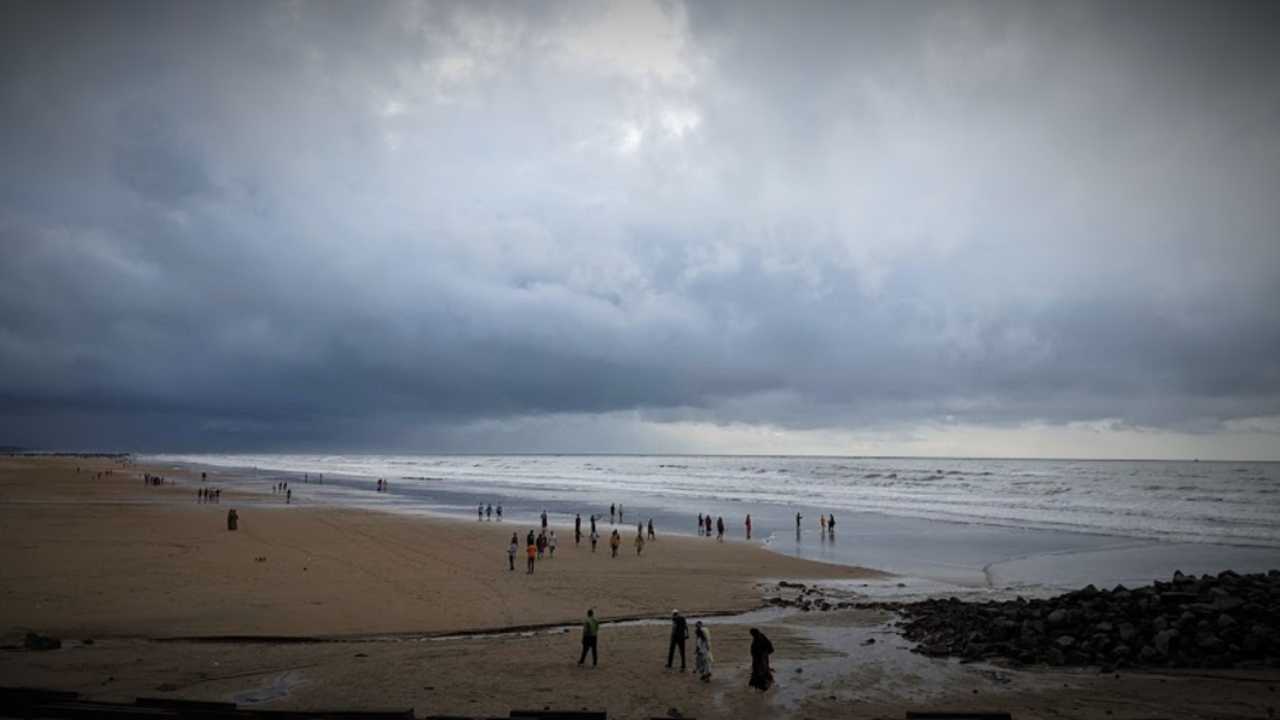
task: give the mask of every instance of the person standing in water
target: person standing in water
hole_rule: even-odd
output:
[[[717,519],[717,539],[719,542],[723,542],[724,533],[725,527],[723,517],[719,516]]]
[[[589,650],[592,657],[592,664],[595,668],[598,663],[598,639],[599,621],[595,618],[593,609],[587,610],[587,617],[582,626],[582,649],[578,665],[583,666]]]
[[[695,626],[695,670],[703,682],[709,682],[711,678],[713,657],[711,651],[709,632],[704,626],[702,621],[696,621]]]
[[[580,545],[582,534],[582,523],[580,513],[575,514],[575,544]]]
[[[611,524],[614,524],[614,520],[616,513],[616,505],[611,503],[610,510],[610,520]]]
[[[795,518],[795,522],[797,534],[799,534],[801,527],[802,515],[797,511]]]
[[[623,507],[621,503],[618,503],[618,521],[620,525],[623,521]]]
[[[477,521],[483,521],[483,515],[484,507],[482,504],[477,507]]]
[[[704,530],[704,523],[702,514],[698,512],[697,519],[698,529],[697,534],[702,537]]]
[[[834,515],[835,514],[831,514],[828,519],[827,525],[828,535],[834,536],[836,521]]]
[[[686,664],[685,643],[688,636],[687,620],[676,610],[672,610],[672,624],[666,665],[666,669],[673,669],[673,661],[675,652],[678,648],[680,655],[682,672],[686,671]]]
[[[648,540],[655,540],[656,538],[653,521],[653,519],[649,517],[648,524]]]
[[[773,685],[773,673],[768,660],[774,649],[767,637],[756,628],[751,628],[750,633],[753,639],[750,648],[752,666],[749,686],[762,691],[768,690]]]
[[[502,522],[503,513],[502,506],[498,505],[496,509],[497,521]]]
[[[747,514],[745,519],[746,539],[749,540],[751,539],[752,523],[750,514]]]

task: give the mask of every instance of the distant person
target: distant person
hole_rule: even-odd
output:
[[[550,558],[554,559],[555,552],[558,544],[555,532],[551,530],[547,542]]]
[[[526,547],[527,561],[527,574],[533,574],[535,566],[537,550],[535,544],[531,540]]]
[[[497,521],[501,522],[503,518],[503,510],[501,505],[498,505],[496,509]]]
[[[293,490],[290,489],[286,490],[286,502],[287,504],[291,504],[292,491]]]
[[[752,522],[750,514],[747,514],[745,519],[746,539],[749,540],[751,539],[752,527]]]
[[[493,513],[493,507],[491,503],[486,506],[486,520],[491,522]]]
[[[712,532],[713,526],[712,517],[708,512],[705,516],[706,531],[705,536],[709,538],[712,536]]]
[[[644,547],[645,541],[644,537],[642,533],[638,533],[634,540],[634,544],[637,556],[640,556],[642,552]]]
[[[623,521],[623,508],[622,504],[618,504],[618,522],[621,524]]]
[[[589,538],[590,538],[591,550],[593,553],[596,552],[598,540],[599,540],[599,534],[593,526]]]
[[[536,538],[537,557],[540,561],[542,559],[545,551],[547,539],[545,533],[540,533]]]
[[[593,609],[589,609],[587,613],[587,617],[582,626],[582,649],[580,658],[577,664],[581,667],[584,663],[589,650],[591,654],[593,667],[598,666],[598,641],[599,621],[595,618]]]
[[[836,521],[833,513],[828,518],[827,526],[828,534],[834,536]]]
[[[205,472],[201,472],[201,480],[203,481],[207,480],[207,473]]]
[[[717,541],[723,542],[725,526],[722,515],[717,518]]]
[[[548,517],[545,509],[541,514],[541,526],[543,531],[545,532],[547,528],[548,524]]]
[[[595,535],[597,528],[596,516],[593,513],[590,517],[590,521],[591,533]]]
[[[621,542],[620,535],[616,529],[611,533],[610,544],[612,555],[610,555],[616,559]]]
[[[227,520],[227,527],[228,531],[236,531],[238,528],[238,515],[237,510],[233,508],[228,511]]]
[[[827,522],[826,519],[826,515],[820,514],[819,518],[820,530],[820,534],[826,531]]]
[[[535,544],[535,535],[533,529],[530,529],[527,535],[526,542],[527,545],[531,545]]]
[[[685,644],[688,637],[688,628],[686,619],[676,610],[672,610],[672,624],[669,642],[668,656],[665,668],[673,669],[674,654],[678,648],[680,656],[682,673],[686,670],[686,663]]]
[[[797,511],[795,518],[795,522],[797,534],[799,534],[801,527],[802,515]]]
[[[580,512],[575,515],[575,544],[580,544],[582,536],[582,522]]]
[[[768,690],[773,683],[773,676],[768,657],[773,653],[774,649],[767,637],[756,628],[751,628],[750,633],[753,639],[750,648],[752,666],[749,686],[764,691]]]
[[[695,626],[695,670],[703,682],[709,682],[711,678],[713,656],[712,656],[709,632],[704,626],[702,621],[696,621]]]
[[[508,549],[509,563],[509,570],[514,572],[514,559],[518,551],[518,546],[519,546],[517,534],[513,532]]]
[[[616,506],[613,504],[611,504],[610,509],[610,521],[613,525],[616,512]]]
[[[643,522],[639,522],[637,526],[637,534],[639,535],[643,535],[644,533],[644,526]]]
[[[648,535],[648,540],[655,540],[656,538],[654,527],[653,519],[649,518],[647,527]]]
[[[484,517],[484,505],[478,505],[477,512],[477,521],[483,521]]]
[[[704,530],[704,523],[702,514],[698,513],[697,517],[697,521],[698,527],[697,534],[702,537]]]

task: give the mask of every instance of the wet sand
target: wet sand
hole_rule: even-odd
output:
[[[759,608],[764,578],[855,581],[872,573],[785,557],[742,543],[721,544],[694,538],[662,538],[636,559],[628,541],[618,559],[566,544],[531,577],[505,570],[509,525],[429,519],[298,505],[286,507],[277,497],[223,495],[221,504],[196,505],[197,478],[180,478],[177,487],[145,488],[134,466],[96,480],[92,471],[114,465],[100,460],[0,458],[0,629],[9,648],[0,653],[1,684],[70,689],[94,699],[128,701],[140,696],[229,701],[263,709],[410,708],[424,714],[504,715],[513,708],[605,709],[616,718],[667,716],[672,708],[688,718],[824,717],[901,718],[906,709],[1004,709],[1018,718],[1258,718],[1277,703],[1275,670],[1169,674],[1023,671],[916,656],[892,629],[893,617],[874,610],[811,613],[763,611],[709,620],[717,663],[711,684],[665,668],[666,622],[608,623],[602,628],[600,668],[577,668],[579,636],[576,626],[500,635],[434,638],[430,635],[477,629],[578,621],[585,606],[594,605],[606,621],[628,616],[665,616],[673,605],[690,614]],[[773,659],[779,685],[764,696],[747,688],[749,627],[762,627],[778,649]],[[28,629],[64,638],[63,650],[36,652],[14,648]],[[226,532],[225,512],[240,508],[241,531]],[[264,635],[312,639],[306,642],[260,640]]]

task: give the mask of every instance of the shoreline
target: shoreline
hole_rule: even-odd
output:
[[[859,582],[897,585],[891,576],[793,558],[752,544],[663,535],[644,556],[612,559],[567,544],[532,577],[506,571],[501,542],[512,528],[525,531],[531,524],[432,519],[366,510],[294,505],[226,486],[221,503],[195,504],[199,473],[177,486],[145,487],[135,478],[149,467],[105,462],[116,474],[103,483],[65,463],[32,476],[31,467],[0,457],[0,621],[6,634],[27,628],[68,639],[58,651],[14,650],[0,653],[0,672],[9,683],[79,692],[87,700],[128,703],[139,696],[237,704],[244,709],[293,710],[412,708],[421,715],[505,716],[512,707],[609,710],[610,717],[694,716],[708,718],[901,717],[904,710],[974,708],[1008,711],[1021,720],[1070,716],[1084,720],[1112,720],[1120,710],[1142,707],[1145,716],[1259,717],[1272,702],[1276,671],[1220,671],[1211,678],[1167,670],[1105,675],[1072,669],[1023,670],[930,657],[910,651],[889,611],[849,606],[814,613],[763,601],[800,587],[778,583],[782,577],[821,586],[823,597],[857,600]],[[671,606],[708,622],[716,659],[712,680],[664,668]],[[764,630],[778,648],[772,660],[778,685],[766,695],[748,689],[750,627]],[[596,606],[602,619],[600,667],[577,668],[580,612]],[[241,530],[227,532],[223,516],[232,506],[240,509]],[[252,559],[266,546],[267,563]]]

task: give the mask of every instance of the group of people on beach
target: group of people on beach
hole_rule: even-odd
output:
[[[215,503],[220,502],[221,489],[207,488],[200,488],[198,491],[198,503]]]
[[[710,514],[704,515],[699,513],[697,518],[698,526],[698,536],[712,537],[713,525],[712,517]],[[725,530],[725,525],[722,515],[715,519],[714,527],[717,540],[723,542]],[[750,520],[748,515],[747,525],[749,538]]]
[[[288,481],[282,481],[277,483],[273,487],[273,493],[278,494],[283,494],[286,500],[286,504],[291,504],[292,495],[292,491],[288,486]]]
[[[775,650],[768,638],[756,628],[751,628],[752,643],[750,649],[752,664],[749,686],[762,691],[769,689],[773,683],[773,672],[768,658]],[[665,669],[674,670],[674,660],[678,651],[680,660],[680,672],[686,672],[686,644],[689,638],[688,620],[677,610],[673,610]],[[713,657],[709,629],[699,620],[694,622],[694,669],[702,682],[711,682]],[[598,666],[600,623],[593,609],[589,609],[582,625],[581,652],[577,665],[583,666],[589,653],[594,667]]]
[[[825,534],[825,536],[834,537],[835,532],[836,520],[833,513],[824,515],[820,513],[819,520],[820,534]],[[795,522],[797,539],[799,538],[802,530],[802,522],[803,516],[797,512],[795,516]]]
[[[488,520],[493,520],[495,512],[495,506],[491,504],[487,505],[482,504],[477,506],[477,519],[481,521]],[[503,509],[500,504],[496,506],[496,517],[497,521],[501,522],[503,518]],[[544,510],[543,517],[543,527],[546,528],[545,514]]]
[[[149,473],[143,473],[144,484],[148,486],[161,486],[166,484],[166,479],[161,476],[153,475]],[[97,473],[94,477],[100,477],[103,473]]]

